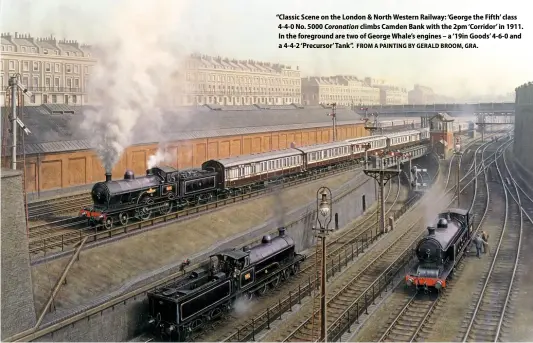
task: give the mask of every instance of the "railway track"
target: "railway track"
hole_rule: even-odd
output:
[[[327,254],[328,276],[333,276],[340,271],[352,260],[364,252],[375,239],[377,235],[373,234],[374,228],[377,228],[376,217],[378,210],[377,208],[365,215],[361,221],[356,221],[350,229],[340,231],[337,236],[333,236],[328,243],[327,249]],[[199,341],[215,341],[239,339],[250,336],[256,325],[255,323],[261,323],[261,318],[265,318],[270,315],[268,308],[276,305],[277,298],[270,297],[270,299],[265,299],[261,298],[261,303],[256,306],[250,305],[254,307],[252,312],[258,314],[251,319],[251,314],[247,313],[245,319],[235,316],[231,316],[228,321],[224,321],[217,323],[217,332],[208,331],[210,332],[197,334],[193,339]],[[316,279],[315,270],[315,256],[311,256],[302,263],[301,270],[297,276],[284,284],[283,289],[292,288],[295,295],[301,292],[301,283],[306,280]],[[387,190],[386,199],[386,208],[387,214],[393,212],[396,205],[399,201],[402,188],[401,184],[390,182]],[[238,334],[229,335],[235,332],[235,327],[240,327]],[[282,292],[282,288],[273,294]],[[224,327],[224,324],[229,324],[231,327]],[[318,255],[320,260],[321,250],[319,250]],[[313,282],[308,281],[308,286]],[[252,326],[252,320],[255,322]]]
[[[116,298],[108,299],[99,302],[89,309],[77,314],[64,316],[42,326],[36,330],[31,330],[31,332],[25,332],[10,338],[10,340],[16,339],[33,340],[51,333],[65,326],[73,324],[94,314],[97,314],[110,307],[141,295],[147,291],[159,287],[180,277],[180,273],[173,273],[173,274],[135,290],[130,291]]]
[[[414,341],[424,324],[435,309],[438,301],[438,296],[433,294],[433,300],[424,294],[415,293],[400,310],[398,315],[394,318],[392,322],[377,342],[410,342]]]
[[[83,207],[91,204],[90,192],[83,193],[80,193],[68,195],[51,199],[33,202],[28,203],[28,217],[30,221],[34,221],[44,217],[78,211]]]
[[[373,261],[369,263],[364,271],[366,277],[362,277],[364,272],[357,272],[356,276],[349,275],[349,281],[341,290],[331,296],[328,305],[328,323],[329,331],[333,331],[336,340],[342,335],[342,330],[350,327],[349,318],[350,308],[359,301],[363,294],[366,296],[369,289],[375,285],[370,280],[380,280],[375,277],[378,270],[383,270],[388,263],[388,268],[394,269],[394,263],[389,260],[394,258],[389,255],[398,256],[398,250],[395,255],[391,252],[406,245],[413,247],[418,238],[422,236],[418,230],[414,230],[420,217],[411,223],[413,223],[405,233],[390,245],[388,249],[380,254]],[[282,338],[285,341],[291,341],[314,340],[318,338],[318,333],[316,329],[313,330],[313,323],[318,321],[318,312],[310,314],[303,322],[288,334],[285,332],[281,333],[286,337]],[[279,336],[271,336],[266,340],[280,340]],[[387,250],[393,254],[386,255]],[[391,269],[385,269],[384,274]],[[348,299],[353,299],[357,299],[350,302]],[[405,241],[401,238],[408,237]],[[463,180],[467,178],[467,176],[463,176]],[[345,317],[348,312],[348,318]]]
[[[161,222],[166,222],[180,220],[185,217],[210,212],[223,206],[265,195],[270,193],[280,187],[287,188],[306,183],[315,181],[322,178],[334,176],[346,172],[351,172],[361,170],[357,164],[350,164],[330,170],[308,176],[308,177],[282,183],[275,188],[269,187],[262,189],[253,192],[199,205],[176,212],[159,216],[143,221],[137,221],[126,225],[104,230],[102,226],[91,227],[80,223],[78,218],[69,218],[56,221],[52,224],[48,223],[43,223],[30,228],[30,254],[33,255],[40,253],[44,254],[64,251],[69,249],[74,245],[80,242],[83,238],[88,236],[90,241],[94,241],[113,237],[136,230],[143,229]],[[42,206],[49,206],[45,204]]]
[[[496,247],[492,251],[493,259],[478,295],[477,300],[470,312],[470,316],[465,331],[461,333],[462,342],[471,341],[498,341],[505,316],[517,270],[522,239],[523,218],[519,193],[517,188],[503,176],[497,161],[496,166],[501,183],[501,187],[505,200],[505,214],[501,223],[502,230]],[[516,202],[511,199],[512,192],[516,198]]]
[[[450,280],[449,287],[438,294],[428,294],[415,293],[409,299],[404,291],[404,285],[401,281],[392,297],[389,307],[398,309],[390,314],[394,317],[384,321],[390,323],[382,333],[378,328],[379,336],[375,337],[377,342],[391,342],[395,341],[410,342],[417,341],[419,336],[423,333],[424,329],[428,326],[433,314],[439,306],[444,304],[447,293],[450,292],[454,285],[453,280]],[[475,151],[475,158],[479,161],[482,172],[475,177],[474,186],[474,194],[471,201],[470,210],[474,211],[475,215],[480,216],[474,231],[479,230],[486,218],[488,211],[489,190],[488,183],[485,182],[486,176],[484,165],[486,150],[491,146],[492,142],[489,142],[478,147]],[[459,277],[464,261],[461,261],[454,274]],[[498,155],[491,155],[486,159],[490,159]],[[468,168],[467,173],[473,170]]]
[[[238,331],[240,334],[235,334],[230,336],[226,338],[226,341],[244,340],[248,339],[253,338],[252,335],[248,334],[249,331],[254,331],[261,322],[261,320],[255,320],[255,324],[253,318],[250,322],[250,320],[245,324],[247,325],[241,326],[241,327]],[[213,339],[203,339],[206,340],[219,340],[218,337],[213,337]],[[316,259],[312,258],[310,258],[314,261]],[[451,174],[448,174],[448,178],[449,176]],[[328,249],[330,249],[329,246]],[[337,264],[340,265],[340,263]],[[273,315],[272,312],[271,315]],[[245,329],[248,328],[248,330]]]

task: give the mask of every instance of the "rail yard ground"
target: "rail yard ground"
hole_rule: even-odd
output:
[[[499,159],[501,178],[495,163],[487,170],[487,185],[479,178],[478,193],[474,211],[483,213],[487,196],[479,193],[479,187],[488,187],[490,196],[487,206],[487,215],[480,228],[490,234],[490,250],[479,259],[472,255],[467,256],[457,269],[456,276],[426,317],[426,310],[435,302],[426,295],[426,300],[416,300],[417,307],[408,307],[406,311],[398,317],[410,300],[413,294],[404,288],[402,280],[389,297],[382,301],[358,331],[349,340],[354,341],[406,340],[427,341],[461,341],[466,333],[471,340],[493,340],[493,336],[497,335],[498,322],[502,319],[500,339],[506,341],[532,341],[533,331],[530,324],[533,320],[533,303],[531,297],[533,291],[531,274],[533,270],[529,262],[533,256],[530,247],[533,242],[533,225],[524,217],[523,241],[520,250],[521,254],[517,266],[516,277],[512,286],[508,304],[504,304],[512,273],[517,246],[520,213],[511,195],[515,192],[508,180],[517,170],[512,168],[508,172],[504,171],[503,157]],[[509,210],[506,228],[490,279],[486,282],[502,231],[507,204],[505,200],[504,183],[510,187],[508,192]],[[462,197],[463,206],[470,206],[474,193],[472,186]],[[525,194],[521,194],[522,206],[530,213],[533,208],[533,204]],[[484,154],[494,153],[497,147],[488,148]],[[479,223],[480,213],[476,213],[475,228]],[[485,296],[479,301],[483,289]],[[525,192],[531,194],[531,188]],[[394,324],[394,329],[387,331]]]
[[[302,252],[310,257],[302,264],[302,271],[295,278],[268,292],[263,296],[248,303],[230,314],[228,318],[219,321],[206,329],[194,338],[195,341],[222,341],[236,332],[236,328],[244,328],[250,324],[250,318],[256,318],[266,311],[278,305],[282,298],[288,297],[290,292],[296,296],[302,282],[305,286],[309,278],[317,271],[313,266],[315,262],[316,245]],[[333,255],[328,257],[329,268],[334,268],[337,255],[341,261],[345,252],[350,250],[350,240],[366,231],[371,227],[376,227],[376,210],[370,210],[364,215],[356,219],[340,230],[332,233],[329,237],[330,246],[328,252]],[[400,211],[406,200],[412,195],[403,179],[401,186],[396,181],[389,183],[390,187],[386,193],[386,208],[390,215],[396,211]],[[330,282],[341,274],[346,267],[342,260],[342,270],[337,269],[336,273],[330,278]],[[351,262],[347,261],[348,265],[355,263],[366,253],[362,253]],[[298,305],[295,305],[294,311],[298,311]],[[303,304],[310,299],[303,299]],[[273,329],[277,324],[273,323],[272,327]],[[281,316],[286,317],[287,313]],[[335,249],[339,250],[335,254]]]
[[[273,196],[262,197],[246,202],[225,207],[212,213],[207,213],[196,218],[172,224],[167,227],[149,231],[114,242],[83,251],[79,260],[73,266],[69,273],[67,284],[63,286],[55,301],[56,310],[65,310],[85,303],[90,299],[106,294],[147,273],[170,264],[174,264],[227,238],[249,229],[283,214],[276,213],[276,202],[281,201],[285,213],[315,200],[317,187],[325,185],[333,189],[345,187],[355,176],[357,172],[351,171],[338,175],[285,190],[277,198]],[[39,312],[47,299],[53,286],[68,262],[69,256],[33,266],[32,271],[36,308]]]

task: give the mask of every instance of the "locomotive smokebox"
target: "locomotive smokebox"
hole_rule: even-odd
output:
[[[435,227],[428,227],[427,230],[428,228],[428,232],[430,236],[433,235],[435,235],[435,229],[436,231]]]
[[[110,171],[106,171],[105,176],[106,183],[107,182],[112,181],[112,173]]]
[[[278,227],[279,236],[281,237],[285,236],[286,230],[284,227],[280,227],[279,229]]]

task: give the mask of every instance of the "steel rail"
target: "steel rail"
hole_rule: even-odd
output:
[[[328,331],[336,325],[340,325],[339,322],[358,301],[360,301],[362,296],[365,295],[367,291],[373,287],[377,281],[379,281],[382,276],[381,274],[367,289],[365,289],[359,297],[353,301],[343,313],[339,315],[337,319],[328,327]],[[317,315],[318,311],[314,312],[311,316],[295,329],[289,335],[284,341],[285,342],[294,337],[306,325],[311,321],[313,317]],[[407,231],[394,242],[389,246],[389,250],[396,243],[416,225],[423,216],[419,216],[414,222]],[[480,168],[479,172],[475,174],[475,178],[481,173],[486,171],[484,170],[490,166],[490,163],[484,168]],[[384,253],[388,250],[387,248],[383,253],[371,262],[365,270],[372,266],[373,263]],[[453,190],[452,188],[444,193],[441,197],[442,200],[447,194]],[[462,181],[467,178],[470,172],[463,176],[463,178],[459,181]],[[460,190],[464,190],[473,180],[473,179],[466,185]],[[416,241],[425,234],[421,233],[415,240]],[[391,266],[399,260],[401,256],[389,265]],[[455,198],[454,196],[447,206],[453,203]],[[335,298],[333,297],[332,299],[328,300],[328,304]],[[343,288],[343,289],[347,287],[350,283]]]
[[[495,268],[506,232],[508,228],[509,210],[509,201],[508,190],[505,186],[505,182],[504,180],[497,162],[501,155],[494,158],[496,162],[495,164],[501,181],[503,186],[505,199],[505,214],[502,229],[494,255],[479,296],[467,328],[462,340],[462,342],[466,342],[471,333],[478,314],[481,310],[481,305],[485,297],[487,289]],[[516,270],[514,267],[511,275],[511,279],[508,286],[510,291]],[[522,222],[521,222],[519,231],[518,246],[521,244],[522,232]],[[515,268],[518,263],[518,256],[519,252],[516,253],[515,260]],[[496,330],[499,335],[499,330],[500,324],[497,324]],[[494,339],[495,343],[498,337],[496,336]],[[500,146],[497,151],[502,149]],[[506,312],[504,308],[502,312]]]
[[[144,286],[128,292],[91,308],[84,310],[77,314],[68,316],[52,323],[46,324],[43,327],[29,335],[19,338],[18,341],[30,341],[41,337],[56,331],[66,326],[105,310],[111,307],[124,302],[135,297],[160,286],[168,283],[182,276],[182,272],[177,272]],[[205,262],[203,261],[192,266],[193,269],[202,265]],[[4,341],[14,341],[13,337],[8,338]],[[465,175],[462,180],[463,180],[469,175]],[[257,241],[258,240],[253,240],[249,243]]]
[[[410,315],[407,310],[412,306],[419,294],[415,293],[408,302],[402,309],[389,326],[385,332],[380,338],[377,342],[384,342],[385,340],[390,334],[395,327],[399,325],[399,321],[405,314]],[[421,319],[421,321],[417,326],[411,336],[408,342],[413,342],[416,336],[423,326],[435,307],[438,301],[438,298],[433,300],[429,307],[426,311]]]

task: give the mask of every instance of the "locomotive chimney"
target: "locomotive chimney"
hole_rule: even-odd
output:
[[[279,236],[281,237],[285,236],[286,229],[284,227],[280,227],[279,229],[278,227]]]
[[[110,171],[106,171],[105,175],[105,179],[107,183],[108,182],[112,180],[112,173]]]
[[[436,231],[435,227],[429,227],[427,228],[428,230],[429,236],[435,235],[435,229]]]
[[[251,250],[251,249],[249,245],[245,245],[247,246],[244,246],[242,250],[244,251],[242,252],[247,252]]]

